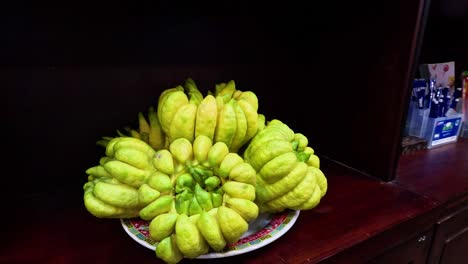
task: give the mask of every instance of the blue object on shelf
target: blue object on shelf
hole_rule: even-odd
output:
[[[434,147],[457,141],[459,136],[462,125],[462,114],[458,114],[451,116],[447,117],[429,118],[427,125],[425,138],[427,139],[428,143],[428,148]]]

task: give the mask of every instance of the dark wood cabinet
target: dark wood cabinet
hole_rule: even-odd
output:
[[[433,230],[431,229],[427,231],[409,239],[400,244],[368,262],[368,264],[405,264],[409,263],[414,264],[426,264],[433,236]]]
[[[253,90],[259,97],[259,110],[269,119],[278,118],[308,137],[310,144],[323,161],[325,175],[329,178],[329,191],[317,209],[302,213],[294,227],[280,239],[254,252],[220,260],[187,260],[187,263],[395,263],[457,263],[467,255],[468,153],[468,140],[400,157],[400,145],[410,94],[410,86],[418,63],[445,59],[445,45],[454,45],[449,54],[452,59],[464,52],[457,62],[457,67],[467,66],[466,40],[448,23],[449,35],[455,37],[444,42],[444,28],[438,28],[430,16],[445,22],[444,13],[436,13],[443,1],[465,5],[463,0],[383,0],[370,3],[323,1],[319,4],[304,5],[291,2],[265,5],[242,1],[226,1],[214,6],[184,5],[169,1],[156,7],[116,5],[92,8],[80,6],[32,9],[31,15],[8,16],[3,24],[6,40],[0,43],[1,69],[0,83],[7,93],[6,129],[9,138],[5,142],[8,160],[4,172],[2,199],[9,202],[4,210],[19,219],[1,226],[14,226],[3,233],[9,246],[0,248],[0,262],[11,263],[41,260],[45,263],[69,263],[125,261],[143,263],[155,263],[154,253],[142,248],[124,234],[118,222],[90,217],[83,207],[81,187],[86,180],[85,170],[97,162],[103,150],[94,143],[102,136],[114,135],[116,129],[136,121],[137,113],[156,103],[157,96],[165,89],[181,83],[188,77],[193,78],[205,93],[217,83],[234,79],[240,90]],[[39,242],[26,253],[23,236]],[[457,16],[452,23],[465,23],[464,17]],[[143,15],[129,15],[129,11],[141,11]],[[60,259],[54,252],[64,253]],[[457,201],[458,207],[448,206]]]
[[[444,216],[434,223],[432,227],[428,230],[415,236],[408,238],[402,237],[400,243],[388,249],[383,253],[367,262],[369,264],[404,264],[408,263],[415,264],[453,264],[468,263],[468,204],[465,204],[460,208],[445,210]]]
[[[468,205],[467,205],[447,215],[435,223],[435,232],[428,264],[447,264],[468,263]]]

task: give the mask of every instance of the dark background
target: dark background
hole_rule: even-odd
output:
[[[407,103],[407,88],[414,73],[412,67],[420,61],[424,63],[455,60],[457,71],[468,68],[466,35],[467,21],[466,2],[462,0],[433,1],[428,13],[425,31],[419,31],[418,19],[414,15],[418,9],[425,10],[423,1],[387,1],[364,3],[348,1],[326,1],[320,4],[270,3],[236,1],[213,4],[174,4],[169,1],[137,5],[110,3],[88,6],[82,4],[22,5],[2,10],[0,58],[2,91],[7,91],[6,125],[3,133],[7,148],[2,197],[8,201],[7,207],[18,208],[20,203],[38,208],[45,206],[80,206],[86,168],[96,165],[103,151],[94,144],[101,136],[114,135],[115,129],[136,122],[136,113],[154,105],[161,91],[181,83],[188,77],[192,77],[204,92],[213,88],[214,84],[234,79],[239,89],[255,91],[260,101],[260,110],[268,119],[279,118],[296,131],[309,137],[310,144],[320,156],[334,159],[373,177],[389,180],[394,176],[400,137],[398,130],[403,121],[404,107]],[[421,32],[418,40],[413,32]]]

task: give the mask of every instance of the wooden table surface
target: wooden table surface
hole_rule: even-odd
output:
[[[423,216],[431,215],[445,201],[449,200],[453,195],[459,196],[468,194],[467,167],[468,140],[463,140],[458,143],[445,146],[435,149],[402,157],[398,176],[395,181],[386,183],[364,176],[345,167],[323,160],[322,169],[329,180],[329,191],[316,209],[301,212],[296,222],[289,231],[273,242],[259,249],[240,255],[224,258],[208,260],[193,260],[185,259],[180,263],[315,263],[319,262],[346,263],[360,263],[380,253],[392,243],[398,243],[398,233],[388,231],[397,230],[402,233],[413,231],[415,225],[428,225],[432,219]],[[75,190],[59,192],[45,196],[34,197],[4,211],[1,227],[0,263],[163,263],[156,257],[154,252],[138,244],[125,233],[117,219],[99,219],[92,216],[85,210],[81,199],[82,191],[79,187]],[[384,241],[381,235],[388,233]]]
[[[433,198],[439,203],[444,203],[461,196],[466,195],[468,183],[468,138],[460,138],[457,143],[452,143],[433,148],[429,150],[412,153],[401,157],[395,182],[401,186],[416,193]]]

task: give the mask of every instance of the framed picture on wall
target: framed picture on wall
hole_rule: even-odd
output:
[[[437,63],[425,64],[421,64],[419,68],[420,72],[422,78],[428,79],[435,79],[437,87],[448,87],[453,89],[455,84],[455,61],[450,61],[448,62]]]

